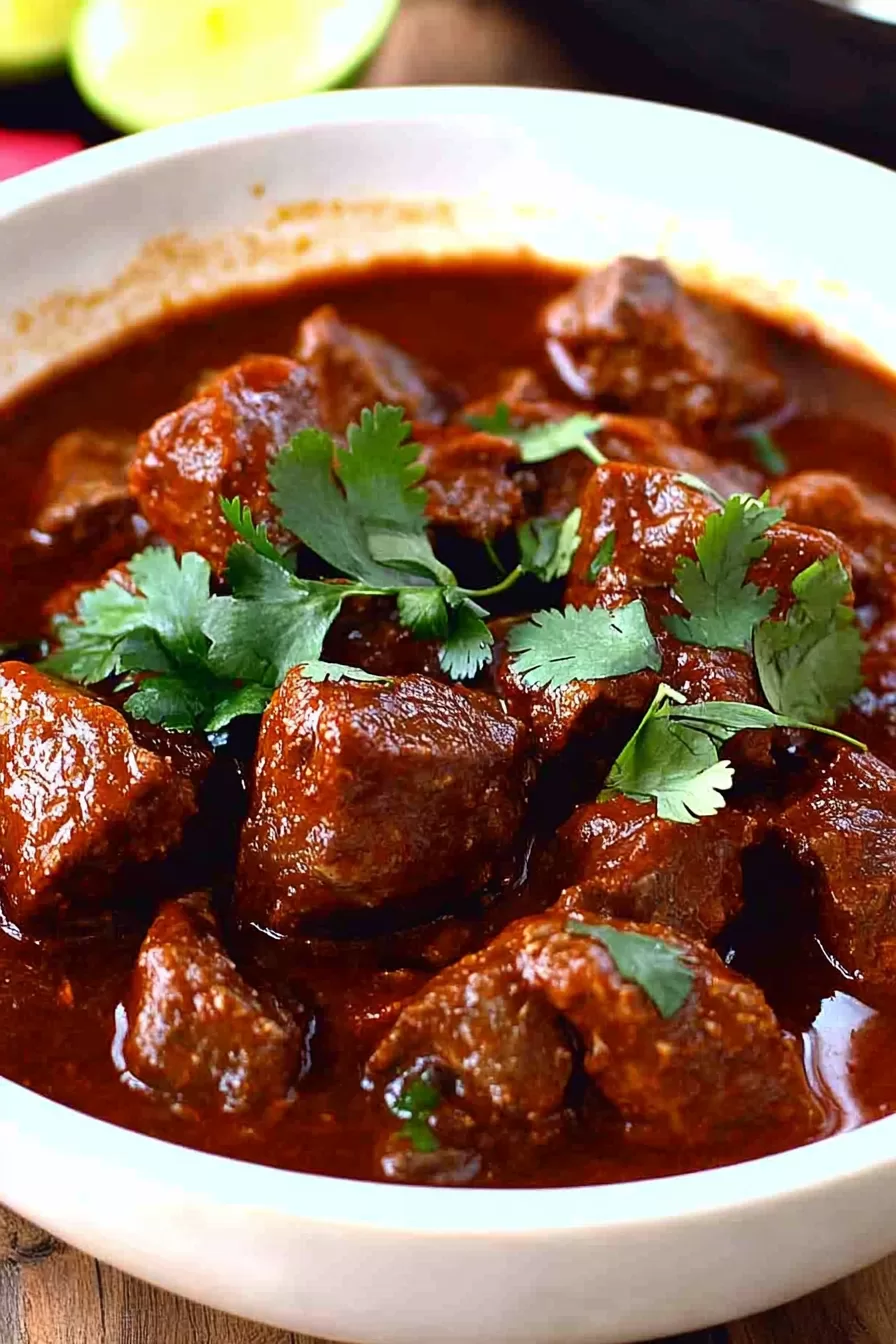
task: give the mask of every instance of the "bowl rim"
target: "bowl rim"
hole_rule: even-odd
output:
[[[315,1225],[437,1237],[548,1237],[557,1233],[639,1232],[661,1222],[689,1222],[720,1214],[742,1214],[846,1182],[865,1181],[896,1163],[896,1114],[789,1151],[709,1170],[611,1185],[512,1189],[459,1189],[405,1186],[296,1172],[203,1152],[115,1125],[49,1099],[8,1080],[0,1078],[0,1133],[19,1133],[30,1147],[151,1179],[158,1190],[170,1189],[212,1205],[254,1208]],[[0,184],[0,220],[41,202],[139,169],[144,164],[189,155],[205,147],[261,139],[318,125],[440,119],[446,116],[496,114],[510,120],[517,109],[565,110],[572,120],[579,108],[599,102],[628,116],[662,117],[666,136],[697,121],[720,123],[728,135],[765,145],[771,136],[804,165],[814,159],[819,169],[833,165],[859,182],[896,189],[896,173],[840,151],[781,132],[705,112],[599,93],[490,86],[419,87],[338,91],[228,112],[135,135],[87,150]]]

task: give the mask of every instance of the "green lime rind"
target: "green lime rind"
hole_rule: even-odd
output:
[[[72,75],[84,100],[105,119],[123,130],[137,131],[259,103],[271,101],[343,85],[376,50],[397,12],[400,0],[190,0],[85,0],[74,19],[69,52]]]

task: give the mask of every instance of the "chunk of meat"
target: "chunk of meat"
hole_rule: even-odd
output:
[[[893,619],[896,615],[896,508],[890,499],[866,493],[848,476],[832,471],[805,471],[797,474],[775,485],[772,491],[772,501],[786,510],[788,519],[795,524],[806,524],[834,533],[848,548],[859,606],[872,608],[872,618]]]
[[[529,483],[526,474],[511,475],[510,468],[520,462],[519,448],[510,440],[456,425],[442,427],[418,422],[413,426],[413,437],[422,447],[419,459],[427,468],[422,483],[428,494],[426,514],[435,525],[455,529],[463,535],[479,541],[490,540],[514,526],[525,514],[523,486]]]
[[[523,817],[533,772],[525,727],[504,713],[495,698],[416,675],[395,678],[391,683],[312,683],[295,670],[289,674],[264,715],[255,763],[250,814],[243,833],[238,875],[238,906],[244,915],[281,933],[295,926],[303,915],[348,907],[369,907],[444,887],[459,896],[480,887],[512,844]]]
[[[442,423],[460,401],[457,391],[440,376],[379,335],[343,322],[334,306],[326,305],[317,309],[300,325],[295,355],[311,370],[319,394],[323,426],[333,433],[343,434],[350,423],[357,422],[363,408],[373,408],[377,402],[402,406],[409,418]]]
[[[521,921],[509,935],[518,945],[517,966],[524,983],[540,994],[573,1025],[583,1042],[585,1071],[627,1122],[633,1140],[664,1148],[698,1147],[751,1128],[784,1128],[790,1142],[797,1133],[804,1139],[818,1130],[823,1116],[808,1086],[797,1044],[783,1033],[758,987],[727,968],[715,952],[663,925],[604,920],[616,931],[659,939],[679,953],[693,977],[690,993],[678,1011],[664,1019],[641,987],[624,979],[602,941],[570,931],[565,915]],[[583,911],[583,922],[593,924],[594,917]]]
[[[604,923],[620,934],[638,934],[664,942],[680,955],[694,979],[686,1002],[665,1019],[639,985],[623,978],[604,943],[574,929],[579,922],[560,912],[518,920],[491,944],[440,974],[405,1008],[368,1063],[368,1078],[387,1083],[427,1069],[450,1107],[460,1104],[479,1126],[525,1125],[528,1137],[549,1123],[578,1093],[569,1086],[578,1069],[578,1053],[569,1048],[571,1040],[582,1040],[585,1073],[626,1122],[628,1140],[677,1149],[724,1141],[732,1130],[781,1128],[806,1138],[818,1129],[822,1114],[809,1089],[796,1045],[780,1029],[759,988],[726,968],[715,952],[661,924],[639,924],[582,913],[585,924]]]
[[[830,762],[819,764],[813,785],[783,811],[770,818],[770,829],[804,868],[819,908],[820,932],[825,946],[849,974],[859,977],[866,989],[892,995],[896,986],[896,771],[875,757],[842,746]]]
[[[841,730],[867,744],[872,751],[892,767],[896,769],[896,621],[891,621],[874,632],[870,638],[862,662],[863,686],[838,724]]]
[[[701,941],[710,942],[739,912],[743,905],[741,857],[759,830],[754,819],[729,807],[688,827],[657,817],[655,807],[622,796],[578,807],[537,861],[532,882],[547,894],[560,894],[557,908],[570,914],[589,910],[605,917],[661,924]]]
[[[560,377],[579,397],[607,400],[619,408],[663,418],[685,426],[723,425],[758,418],[783,404],[783,381],[770,365],[761,339],[753,326],[733,310],[717,308],[685,292],[663,262],[623,256],[582,278],[570,292],[549,303],[542,317],[548,353]]]
[[[63,912],[69,907],[105,894],[116,872],[126,863],[141,863],[162,856],[179,843],[185,821],[196,811],[195,784],[179,772],[172,760],[138,745],[124,717],[112,707],[29,666],[13,662],[0,665],[0,887],[7,916],[23,925],[50,911]]]
[[[287,1098],[300,1070],[303,1047],[302,1033],[296,1021],[269,995],[261,995],[246,982],[227,953],[205,892],[164,903],[145,937],[138,956],[128,1004],[128,1028],[123,1057],[130,1073],[143,1083],[188,1106],[235,1114],[258,1113]]]
[[[110,549],[126,556],[137,548],[144,528],[143,520],[135,518],[136,507],[128,489],[128,468],[136,447],[133,435],[105,433],[82,429],[63,435],[50,448],[38,486],[32,523],[32,538],[39,544],[53,547],[55,551],[94,550],[111,561]]]
[[[437,641],[416,639],[399,621],[394,598],[347,598],[326,637],[322,656],[327,660],[358,668],[377,676],[390,677],[419,673],[438,679],[445,678],[439,662]]]
[[[285,540],[271,504],[268,477],[269,462],[297,431],[322,423],[318,399],[309,370],[292,360],[277,356],[247,356],[208,382],[198,396],[179,409],[160,418],[140,439],[129,477],[130,489],[153,529],[180,552],[198,551],[221,573],[235,534],[221,515],[219,498],[239,496],[251,509],[256,522],[267,523],[275,540]]]
[[[483,1126],[502,1118],[532,1126],[561,1110],[574,1063],[571,1045],[558,1013],[543,996],[533,995],[518,972],[516,943],[503,937],[440,972],[419,995],[406,1006],[367,1064],[369,1076],[389,1080],[426,1067],[448,1073],[463,1104]]]

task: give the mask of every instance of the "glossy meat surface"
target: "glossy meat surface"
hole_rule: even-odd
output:
[[[150,526],[179,552],[197,550],[219,571],[223,570],[227,550],[235,538],[220,512],[219,498],[237,495],[252,508],[256,521],[273,524],[272,535],[279,536],[270,495],[268,468],[271,460],[298,430],[318,425],[320,412],[315,387],[307,368],[280,356],[247,356],[210,380],[192,401],[161,418],[141,437],[130,473],[130,488]]]
[[[181,1104],[240,1114],[256,1113],[276,1103],[286,1101],[299,1072],[303,1041],[298,1024],[270,996],[266,1000],[247,984],[224,949],[207,894],[197,893],[163,905],[151,926],[139,951],[128,1006],[128,1030],[122,1053],[129,1072],[141,1082],[164,1093]]]
[[[25,924],[45,913],[95,901],[125,865],[162,856],[179,842],[185,820],[196,810],[194,788],[169,759],[138,746],[123,716],[108,705],[21,663],[0,664],[0,879],[7,918]]]
[[[436,526],[456,529],[461,535],[480,541],[489,540],[505,532],[524,517],[525,503],[519,477],[512,476],[509,469],[520,462],[519,448],[509,440],[460,426],[438,427],[417,422],[413,427],[414,440],[423,446],[419,459],[427,468],[422,483],[428,494],[427,515]]]
[[[560,829],[536,868],[535,882],[558,895],[557,908],[569,914],[584,912],[647,924],[662,924],[686,936],[709,942],[739,913],[743,905],[741,856],[759,830],[753,818],[729,808],[688,827],[657,817],[653,806],[624,797],[580,806]]]
[[[303,915],[347,907],[371,907],[448,884],[457,895],[485,883],[496,862],[510,847],[523,817],[532,776],[525,727],[502,713],[492,697],[413,674],[388,683],[314,683],[290,672],[264,716],[255,763],[250,814],[244,829],[238,876],[238,907],[243,914],[280,932],[293,928]]]
[[[321,423],[328,431],[342,435],[350,423],[358,421],[362,410],[373,407],[377,402],[402,406],[409,418],[441,423],[459,399],[455,389],[434,371],[426,368],[400,348],[373,332],[343,322],[334,306],[324,305],[311,314],[299,327],[295,355],[310,369],[320,401]]]
[[[782,404],[783,388],[754,332],[743,318],[728,310],[717,309],[685,293],[663,262],[623,257],[581,279],[570,293],[550,303],[542,316],[549,354],[560,376],[577,395],[587,398],[608,397],[622,409],[664,418],[686,426],[725,423],[756,418]]]

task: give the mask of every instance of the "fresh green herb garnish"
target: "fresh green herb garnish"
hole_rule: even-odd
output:
[[[676,595],[691,614],[687,617],[673,615],[665,618],[665,624],[672,634],[683,641],[711,648],[749,649],[755,626],[770,614],[777,597],[776,589],[761,590],[745,579],[751,563],[762,556],[769,547],[768,529],[783,518],[783,510],[769,507],[767,493],[758,500],[743,494],[732,495],[721,511],[707,516],[703,534],[695,545],[697,560],[681,556],[676,565]]]
[[[590,564],[587,573],[587,581],[593,583],[597,578],[598,574],[612,562],[615,553],[616,537],[615,529],[611,529],[604,538]]]
[[[201,728],[214,733],[240,714],[259,714],[291,668],[301,665],[313,679],[372,680],[367,673],[320,661],[326,634],[346,597],[393,595],[401,621],[418,638],[439,640],[441,665],[449,675],[462,679],[474,676],[487,660],[493,639],[486,623],[488,613],[477,599],[501,593],[528,571],[545,578],[565,575],[578,542],[578,510],[562,523],[533,524],[521,540],[521,562],[492,587],[479,591],[460,588],[452,571],[435,557],[426,531],[425,492],[418,484],[424,470],[400,408],[378,406],[348,430],[348,448],[337,448],[329,434],[311,428],[296,435],[270,465],[273,496],[284,528],[348,578],[344,583],[297,578],[287,557],[239,499],[221,500],[222,514],[240,539],[228,551],[226,575],[231,595],[212,595],[210,566],[201,556],[188,552],[178,561],[170,547],[150,549],[134,557],[127,566],[136,594],[111,581],[80,596],[76,619],[57,622],[58,646],[44,666],[67,679],[88,685],[123,676],[118,689],[132,689],[126,710],[178,730]]]
[[[750,442],[754,460],[761,470],[769,476],[780,477],[787,474],[789,467],[788,460],[769,432],[761,429],[755,429],[747,432],[746,436]]]
[[[596,466],[605,463],[607,459],[592,443],[589,436],[599,431],[603,424],[603,418],[580,413],[558,422],[533,425],[524,429],[513,427],[508,404],[500,402],[492,416],[468,416],[467,421],[473,428],[512,440],[519,446],[523,463],[533,464],[550,460],[572,450],[582,451]]]
[[[719,747],[742,729],[793,728],[827,733],[863,751],[864,744],[820,725],[783,715],[758,705],[721,701],[687,705],[683,696],[665,684],[660,687],[639,726],[610,769],[599,799],[606,800],[621,794],[642,802],[655,801],[659,818],[690,824],[705,816],[715,815],[724,805],[723,793],[733,784],[733,769],[728,761],[719,759]]]
[[[669,1019],[677,1013],[688,999],[693,985],[694,974],[688,967],[683,954],[670,944],[647,935],[619,930],[609,925],[594,925],[571,919],[565,924],[565,931],[570,934],[588,937],[601,943],[609,954],[619,974],[623,979],[640,987],[664,1019]]]
[[[765,621],[754,632],[754,651],[762,690],[772,707],[780,713],[809,719],[818,724],[831,724],[862,687],[861,663],[864,646],[854,610],[846,601],[851,591],[850,579],[838,555],[832,554],[810,565],[793,579],[792,590],[796,600],[783,620]]]
[[[581,521],[581,508],[574,508],[564,520],[538,518],[524,522],[517,531],[520,554],[520,564],[523,570],[547,583],[567,575],[581,540],[578,529]]]
[[[724,509],[728,498],[717,490],[702,478],[693,473],[687,472],[681,472],[676,475],[675,479],[681,484],[697,491],[712,499],[720,508]]]
[[[431,1128],[429,1122],[442,1100],[441,1094],[425,1073],[423,1076],[406,1083],[398,1096],[393,1096],[387,1089],[385,1101],[392,1114],[405,1122],[399,1131],[399,1136],[407,1139],[416,1152],[425,1153],[436,1151],[441,1147],[438,1138]]]
[[[524,685],[533,688],[559,688],[574,680],[591,680],[624,675],[647,668],[660,670],[661,655],[647,621],[643,602],[637,600],[613,610],[596,607],[553,609],[537,612],[528,620],[511,628],[507,640],[513,669]]]

